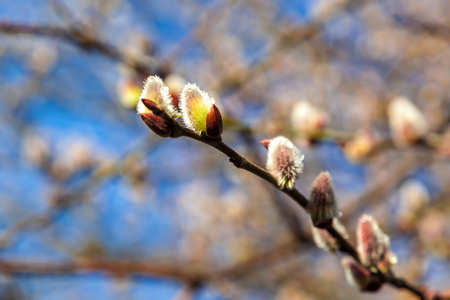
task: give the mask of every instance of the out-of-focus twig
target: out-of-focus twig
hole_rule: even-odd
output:
[[[100,164],[89,172],[90,175],[85,177],[86,178],[78,183],[78,184],[65,189],[53,200],[48,209],[40,213],[27,216],[3,230],[0,235],[0,248],[4,248],[13,242],[15,235],[21,232],[29,230],[36,230],[45,228],[52,224],[62,211],[81,203],[88,197],[89,191],[104,179],[113,177],[119,175],[124,166],[124,159],[129,156],[138,153],[146,153],[149,149],[149,143],[146,141],[140,141],[133,145],[122,155],[116,159],[114,163],[107,162]],[[46,166],[42,166],[42,171],[51,175],[51,170]]]
[[[234,74],[232,74],[233,78],[226,77],[221,79],[213,89],[217,91],[221,91],[230,87],[235,90],[239,90],[239,88],[251,79],[260,74],[277,61],[279,52],[288,48],[298,48],[307,43],[320,36],[323,32],[322,28],[325,24],[344,11],[354,11],[370,3],[376,2],[376,0],[368,0],[360,1],[349,0],[341,2],[325,15],[318,15],[316,18],[305,24],[283,24],[278,28],[273,29],[273,35],[276,37],[274,42],[269,44],[258,57],[262,57],[259,61],[255,61],[253,65],[236,79]]]
[[[0,269],[3,273],[22,274],[45,274],[49,275],[72,274],[81,274],[91,272],[105,273],[111,275],[121,276],[144,275],[154,277],[170,278],[186,282],[202,282],[209,276],[202,271],[198,270],[191,266],[185,267],[177,267],[172,264],[167,264],[138,261],[130,261],[101,258],[83,258],[68,262],[61,262],[47,261],[37,258],[12,258],[8,259],[2,258],[0,261]]]
[[[70,43],[83,50],[97,52],[119,62],[124,63],[138,72],[145,75],[157,73],[164,73],[168,72],[163,67],[147,65],[149,63],[142,63],[124,55],[115,47],[105,42],[94,36],[88,30],[80,30],[74,27],[67,28],[59,26],[50,26],[30,24],[24,24],[0,21],[0,32],[3,33],[12,35],[19,34],[24,34],[48,37],[59,39]]]
[[[391,18],[400,25],[404,26],[404,28],[410,31],[417,31],[435,36],[441,37],[446,39],[450,38],[450,27],[443,24],[436,23],[432,23],[427,21],[420,20],[416,18],[406,15],[396,14]]]
[[[417,155],[403,155],[400,159],[394,161],[387,166],[388,169],[383,173],[386,174],[372,183],[367,190],[360,195],[356,196],[357,199],[350,201],[352,204],[345,209],[343,213],[342,221],[345,222],[352,218],[364,208],[364,207],[382,202],[386,197],[389,191],[390,191],[401,183],[408,174],[410,174],[425,162],[419,160]]]
[[[169,62],[179,61],[184,55],[200,41],[202,41],[208,34],[214,26],[216,24],[217,24],[229,8],[235,4],[238,0],[230,0],[214,5],[203,14],[199,19],[199,21],[196,26],[181,39],[167,54],[163,56],[162,60]],[[228,9],[224,9],[225,6]]]
[[[190,300],[194,299],[195,296],[197,291],[201,284],[193,282],[195,283],[193,283],[187,284],[183,286],[179,292],[171,299],[173,300]]]

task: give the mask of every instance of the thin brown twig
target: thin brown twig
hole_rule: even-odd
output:
[[[342,219],[344,222],[352,218],[366,207],[370,205],[374,205],[381,202],[387,195],[389,191],[396,187],[408,174],[410,174],[419,167],[418,162],[419,161],[416,156],[412,157],[408,155],[402,155],[402,157],[387,166],[386,175],[373,182],[369,188],[363,193],[357,196],[357,199],[350,201],[351,205],[345,208]]]

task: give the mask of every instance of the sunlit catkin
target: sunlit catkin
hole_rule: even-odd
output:
[[[221,135],[223,128],[222,118],[220,112],[216,106],[214,99],[201,89],[195,84],[187,83],[183,89],[180,96],[180,107],[183,121],[187,127],[199,133],[204,132],[209,138],[216,138]]]
[[[280,136],[271,140],[268,144],[268,153],[266,167],[269,172],[274,176],[278,184],[282,188],[293,189],[294,187],[295,181],[301,173],[303,169],[303,162],[304,156],[300,150],[296,147],[293,144],[288,138]]]

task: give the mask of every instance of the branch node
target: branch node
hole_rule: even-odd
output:
[[[242,160],[240,159],[233,158],[229,158],[229,160],[235,167],[240,168],[242,164]]]

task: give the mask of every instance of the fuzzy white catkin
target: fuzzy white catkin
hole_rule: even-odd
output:
[[[215,102],[213,98],[195,84],[188,83],[184,87],[181,93],[180,98],[180,108],[182,116],[183,121],[188,128],[198,132],[206,131],[206,118],[212,106]]]
[[[303,170],[303,162],[304,156],[300,150],[296,147],[293,144],[290,140],[282,136],[278,136],[271,141],[268,147],[268,153],[266,167],[269,172],[274,176],[277,182],[280,187],[285,187],[289,189],[293,189],[295,181],[299,176]]]
[[[161,106],[161,107],[166,113],[172,117],[178,116],[178,113],[172,102],[172,98],[170,94],[169,88],[165,85],[161,78],[155,75],[150,75],[146,80],[142,91],[139,99],[147,99],[152,101]],[[149,111],[140,100],[137,105],[137,110],[139,114],[149,112]]]
[[[393,141],[399,146],[403,146],[411,143],[424,136],[428,130],[428,125],[423,115],[417,107],[408,99],[404,97],[397,97],[389,104],[388,111],[388,115]]]
[[[331,176],[328,172],[321,172],[314,181],[311,186],[310,199],[308,206],[308,209],[311,215],[312,219],[316,226],[320,226],[318,224],[336,217],[339,217],[339,211],[337,206],[337,202],[336,198],[334,194]]]
[[[300,134],[304,134],[308,135],[313,134],[319,132],[326,122],[327,117],[325,113],[309,103],[305,99],[295,103],[291,111],[291,123],[293,130],[299,132]]]
[[[363,265],[367,266],[378,265],[381,263],[386,264],[388,267],[397,262],[397,258],[391,250],[389,237],[382,231],[377,222],[372,216],[365,214],[359,218],[356,231],[357,245],[357,251]]]

